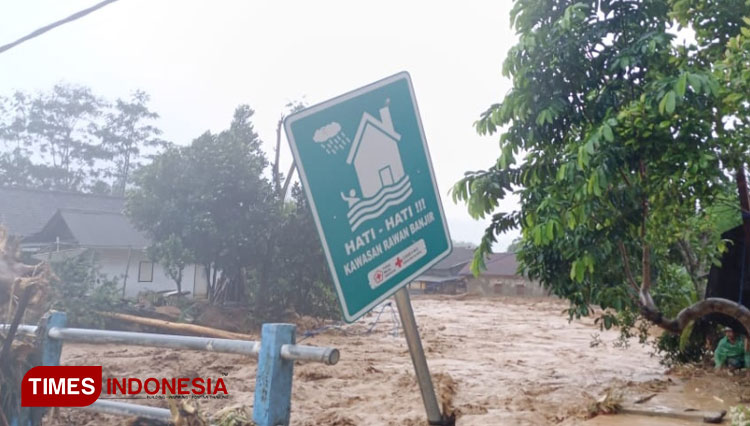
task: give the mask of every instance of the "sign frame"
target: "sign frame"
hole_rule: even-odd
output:
[[[319,236],[323,247],[345,321],[349,323],[354,322],[415,279],[451,253],[452,249],[452,243],[432,162],[411,78],[408,72],[403,71],[317,104],[288,116],[284,120],[285,131],[303,187],[306,197],[311,209]],[[401,80],[405,80],[409,90],[409,94],[417,127],[431,182],[431,189],[434,195],[442,224],[441,229],[447,245],[445,250],[437,254],[430,260],[410,275],[400,280],[385,292],[377,297],[355,312],[350,312],[338,273],[320,217],[313,192],[310,186],[307,173],[299,152],[292,127],[294,123],[335,106]]]

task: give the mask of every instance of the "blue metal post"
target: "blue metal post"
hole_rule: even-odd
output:
[[[67,322],[67,317],[64,312],[54,311],[49,311],[42,319],[37,330],[37,335],[41,340],[41,366],[56,366],[60,364],[63,341],[50,338],[48,332],[51,327],[65,327]],[[47,407],[35,407],[30,409],[29,414],[30,425],[40,425],[44,416],[47,411]]]
[[[253,412],[253,419],[257,426],[276,426],[280,425],[287,426],[290,422],[291,398],[293,367],[294,361],[281,359],[281,348],[283,344],[295,344],[295,326],[291,324],[272,324],[263,324],[261,338],[261,345],[258,362]]]
[[[41,337],[42,339],[42,366],[59,366],[63,342],[62,340],[53,339],[49,337],[48,330],[53,327],[57,327],[62,328],[66,326],[67,318],[65,312],[51,311],[46,315],[46,321],[40,329],[43,334]]]

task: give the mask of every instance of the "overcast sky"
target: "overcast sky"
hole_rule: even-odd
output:
[[[270,154],[275,136],[275,125],[287,102],[303,99],[311,105],[403,70],[411,74],[453,240],[478,243],[486,223],[472,221],[463,205],[454,205],[446,193],[465,171],[486,168],[498,157],[497,136],[479,137],[471,126],[481,112],[507,92],[511,83],[500,75],[501,63],[516,39],[509,26],[510,1],[414,2],[384,0],[364,3],[355,1],[121,0],[77,21],[56,29],[0,55],[0,96],[16,90],[45,90],[60,81],[90,86],[95,93],[109,98],[124,97],[137,88],[152,95],[151,107],[162,116],[158,124],[167,140],[185,145],[206,130],[219,131],[227,127],[236,106],[247,102],[256,112],[254,123]],[[97,2],[93,0],[0,0],[0,45]],[[285,171],[292,159],[285,141],[282,156]],[[516,235],[503,235],[497,248],[504,248]],[[514,210],[516,201],[507,201],[499,210]]]

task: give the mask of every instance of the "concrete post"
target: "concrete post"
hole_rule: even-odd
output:
[[[48,330],[54,327],[65,328],[67,321],[67,317],[64,312],[54,311],[50,311],[42,321],[41,325],[37,332],[43,334],[41,335],[42,343],[42,361],[41,365],[46,366],[59,366],[63,342],[62,340],[53,339],[49,337]]]
[[[290,422],[291,399],[293,368],[294,360],[286,360],[281,357],[281,349],[284,344],[295,344],[295,326],[291,324],[271,324],[263,324],[261,338],[261,345],[258,362],[253,412],[253,419],[258,426],[287,426]]]
[[[58,366],[60,363],[63,341],[51,338],[48,332],[51,327],[66,327],[67,319],[66,313],[57,311],[49,311],[41,320],[37,329],[37,335],[41,340],[41,366]],[[35,426],[41,424],[43,417],[47,411],[47,407],[35,407],[30,409],[30,424]]]

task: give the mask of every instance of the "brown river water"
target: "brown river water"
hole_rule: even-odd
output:
[[[625,415],[600,416],[587,420],[587,407],[608,390],[622,392],[626,402],[651,394],[657,394],[643,406],[703,409],[724,409],[736,403],[742,391],[728,378],[704,373],[686,377],[668,376],[650,350],[633,341],[628,348],[614,347],[618,334],[613,331],[600,331],[590,319],[570,322],[563,312],[567,304],[553,299],[431,297],[423,296],[412,299],[431,372],[443,406],[458,415],[457,425],[574,425],[597,426],[646,425],[680,425],[693,423]],[[292,407],[292,425],[311,426],[325,425],[336,426],[377,425],[409,426],[426,424],[421,399],[403,334],[395,336],[390,307],[386,307],[372,333],[366,334],[380,307],[355,324],[332,329],[304,340],[304,344],[337,347],[342,353],[338,365],[298,364],[295,368]],[[166,377],[225,375],[230,400],[202,401],[199,409],[212,414],[225,407],[252,406],[256,366],[255,360],[241,356],[146,348],[65,344],[62,361],[67,364],[102,364],[105,376]],[[127,420],[62,408],[47,424],[70,425],[127,424]],[[598,333],[601,344],[595,347],[590,344]],[[165,406],[164,401],[148,401],[142,403]]]

